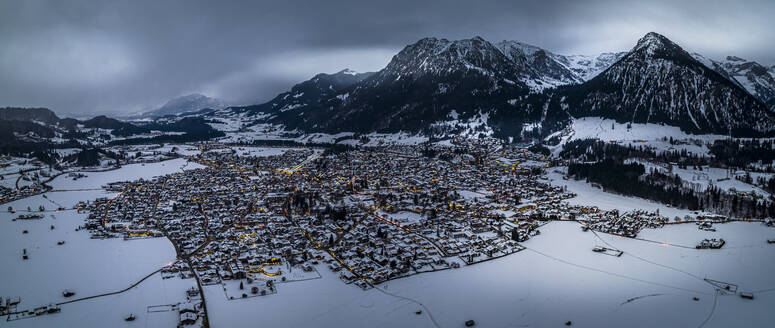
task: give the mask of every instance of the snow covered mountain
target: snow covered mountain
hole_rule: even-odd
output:
[[[418,131],[428,127],[433,121],[442,120],[455,110],[464,118],[469,118],[481,111],[490,111],[494,108],[514,108],[506,101],[515,97],[528,94],[531,89],[522,80],[536,77],[534,72],[517,66],[492,44],[479,37],[470,39],[454,41],[444,39],[426,38],[406,47],[394,57],[385,68],[375,73],[353,74],[350,70],[331,75],[323,74],[295,86],[288,92],[281,94],[264,104],[232,109],[270,118],[269,122],[283,125],[290,130],[330,132],[347,131],[361,132],[391,130]]]
[[[381,130],[420,130],[437,120],[442,119],[455,109],[462,117],[469,117],[480,111],[488,111],[509,106],[506,99],[529,93],[531,88],[523,81],[535,77],[534,72],[516,65],[492,44],[479,37],[470,39],[451,41],[444,39],[426,38],[406,47],[394,57],[385,68],[350,88],[342,91],[323,108],[309,115],[305,125],[317,128],[338,130],[344,126],[364,131]]]
[[[535,72],[539,80],[550,86],[556,86],[582,83],[592,78],[623,57],[627,52],[613,53],[603,53],[596,56],[574,55],[559,55],[535,46],[515,41],[502,41],[496,45],[505,55],[513,60],[517,65],[524,65]]]
[[[739,86],[703,64],[664,36],[652,32],[645,35],[629,53],[602,73],[584,84],[571,87],[564,91],[564,104],[574,116],[597,116],[615,119],[620,122],[661,123],[678,126],[684,130],[695,133],[712,133],[742,135],[772,134],[775,130],[775,116],[759,101]]]
[[[537,89],[584,82],[573,72],[568,70],[566,66],[557,61],[558,56],[538,47],[514,41],[502,41],[496,45],[501,51],[517,65],[532,73],[531,87]]]
[[[520,133],[522,124],[533,123],[547,118],[546,97],[541,91],[560,85],[581,82],[580,78],[540,50],[525,51],[518,43],[503,44],[499,47],[479,37],[452,41],[446,39],[426,38],[407,46],[393,58],[385,68],[373,74],[355,79],[351,85],[343,84],[330,87],[326,84],[316,87],[319,82],[315,79],[300,84],[264,104],[235,109],[269,115],[271,123],[281,124],[292,130],[335,132],[340,131],[423,131],[436,122],[448,120],[453,116],[459,121],[478,120],[488,117],[498,129]],[[325,92],[302,91],[304,86],[316,88]]]
[[[189,112],[195,112],[204,109],[221,109],[227,107],[227,103],[222,100],[205,96],[201,94],[195,93],[172,99],[159,108],[142,114],[142,117],[151,118],[159,117],[167,115],[176,115]]]
[[[566,68],[573,72],[583,81],[587,81],[593,78],[622,58],[628,52],[606,52],[596,56],[576,55],[570,55],[566,56],[560,55],[555,55],[557,61],[566,66]]]
[[[300,83],[266,103],[250,106],[227,108],[228,112],[250,120],[251,124],[265,123],[301,132],[406,132],[436,135],[448,135],[460,132],[453,127],[467,126],[467,135],[491,135],[504,138],[546,135],[567,125],[571,117],[594,116],[616,119],[621,122],[662,123],[677,126],[687,132],[745,135],[775,134],[775,115],[760,101],[748,93],[734,75],[747,76],[761,69],[740,65],[722,69],[712,69],[666,38],[656,33],[647,33],[630,52],[606,53],[595,56],[561,55],[524,43],[509,40],[494,44],[480,37],[451,41],[446,39],[426,38],[405,47],[380,72],[360,74],[347,70],[332,74],[319,74],[307,81]],[[763,77],[756,81],[768,81]]]
[[[734,56],[727,56],[724,60],[718,61],[706,58],[699,54],[693,53],[694,58],[741,86],[758,99],[769,106],[770,109],[775,110],[775,66],[768,68],[754,61],[750,61]]]
[[[321,73],[316,75],[311,79],[300,83],[293,86],[290,91],[282,93],[265,103],[257,105],[241,107],[235,107],[231,109],[240,112],[245,111],[252,113],[268,113],[284,116],[291,116],[295,113],[300,112],[309,107],[314,107],[321,106],[340,91],[353,85],[365,79],[374,74],[373,72],[359,73],[349,69],[345,69],[336,73],[332,74]],[[291,112],[287,114],[282,114],[286,112]]]

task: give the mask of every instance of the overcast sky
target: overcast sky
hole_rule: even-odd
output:
[[[319,72],[332,73],[347,67],[361,72],[378,70],[386,65],[394,54],[406,45],[428,36],[458,39],[479,35],[491,41],[517,40],[533,44],[561,54],[585,54],[629,50],[640,37],[651,30],[661,33],[691,52],[695,51],[712,58],[734,55],[757,61],[768,66],[775,64],[775,45],[772,41],[775,28],[775,1],[681,1],[516,1],[456,1],[394,0],[375,2],[363,0],[294,1],[290,0],[244,1],[100,1],[90,0],[46,1],[25,0],[21,1],[0,1],[0,106],[48,107],[61,114],[126,114],[157,106],[174,97],[197,92],[224,99],[235,104],[255,103],[264,101]]]

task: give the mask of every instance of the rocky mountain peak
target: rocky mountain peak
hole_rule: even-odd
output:
[[[590,81],[570,90],[568,96],[571,113],[581,116],[600,116],[638,123],[662,123],[676,125],[691,133],[711,133],[739,135],[771,135],[775,130],[775,116],[760,102],[743,89],[739,83],[732,82],[729,74],[725,75],[715,72],[707,66],[713,62],[699,55],[692,56],[667,38],[653,32],[645,35],[624,58]]]
[[[637,42],[635,46],[631,51],[632,54],[637,54],[641,57],[644,57],[670,59],[680,56],[691,56],[682,49],[682,48],[664,36],[655,32],[649,32]]]
[[[509,61],[494,45],[480,37],[475,38],[452,41],[446,39],[424,38],[413,44],[409,45],[396,55],[380,74],[396,76],[417,76],[428,73],[436,75],[441,75],[459,71],[476,71],[484,75],[498,75],[511,69]]]

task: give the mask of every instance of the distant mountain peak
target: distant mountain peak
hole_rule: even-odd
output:
[[[346,68],[332,74],[324,73],[316,74],[312,79],[305,82],[323,83],[319,87],[328,89],[331,88],[338,89],[342,87],[342,85],[348,85],[361,80],[373,74],[373,72],[369,72],[361,73],[348,68]],[[330,86],[329,84],[335,84]]]
[[[480,74],[491,76],[509,76],[513,77],[519,75],[514,72],[509,59],[491,43],[479,37],[452,41],[445,39],[431,38],[422,39],[415,43],[407,46],[393,57],[391,61],[384,70],[380,71],[377,75],[397,77],[395,76],[416,78],[425,74],[444,75],[454,72],[476,72]]]
[[[355,75],[359,74],[359,73],[355,71],[348,68],[346,68],[336,73],[337,74]]]
[[[669,39],[662,35],[658,33],[654,32],[648,32],[637,42],[636,47],[640,47],[646,45],[661,45],[665,44],[672,43]]]
[[[631,52],[636,53],[643,53],[651,57],[663,57],[677,53],[684,53],[683,49],[663,35],[653,32],[649,32],[639,40]]]
[[[503,40],[495,45],[502,50],[507,56],[511,56],[511,53],[507,50],[512,49],[517,49],[522,52],[523,55],[530,56],[539,51],[543,51],[543,49],[533,45],[517,41],[509,40]]]
[[[775,133],[775,116],[764,105],[726,75],[713,71],[713,62],[699,55],[694,57],[665,37],[652,32],[643,37],[628,54],[601,74],[571,91],[568,96],[570,109],[577,116],[600,116],[638,123],[664,123],[678,126],[691,133],[712,133],[740,135],[770,135]]]
[[[724,60],[720,61],[710,60],[696,53],[692,55],[707,67],[712,69],[747,91],[773,110],[775,110],[775,69],[766,67],[754,61],[750,61],[736,56],[726,56]]]
[[[156,109],[143,114],[144,117],[158,117],[168,115],[176,115],[188,112],[193,112],[208,108],[211,109],[221,109],[227,107],[227,104],[222,100],[209,97],[199,93],[194,93],[182,96],[170,100],[160,107]]]
[[[545,85],[554,85],[554,86],[583,83],[595,76],[623,57],[627,53],[603,53],[596,56],[572,55],[561,55],[524,42],[503,40],[495,45],[517,65],[526,66],[534,71],[543,81]]]
[[[728,61],[736,61],[745,62],[746,60],[742,58],[735,56],[727,56],[726,59]]]

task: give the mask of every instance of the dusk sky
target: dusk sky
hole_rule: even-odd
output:
[[[0,1],[0,106],[48,107],[62,115],[106,113],[112,115],[128,114],[159,106],[172,97],[198,92],[236,104],[260,103],[319,72],[333,73],[347,67],[359,71],[375,71],[385,66],[393,55],[406,45],[428,36],[452,39],[469,38],[478,35],[494,42],[506,39],[530,43],[560,54],[588,54],[629,50],[641,36],[650,31],[661,33],[691,52],[697,52],[716,60],[732,54],[769,66],[775,65],[775,48],[771,35],[775,28],[775,1],[513,1],[255,1],[251,2],[209,1]]]

